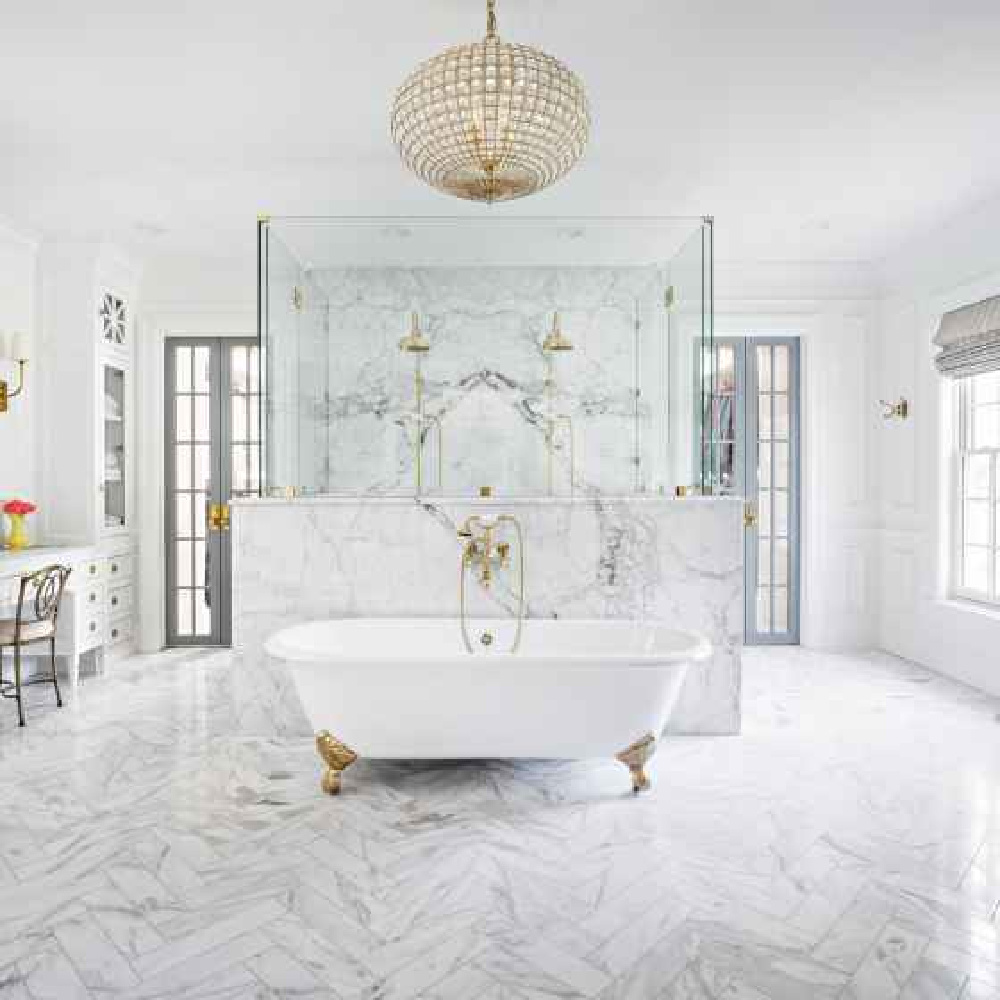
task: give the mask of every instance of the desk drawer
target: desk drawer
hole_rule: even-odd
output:
[[[132,610],[132,586],[127,584],[123,586],[111,587],[107,590],[106,611],[109,617],[115,617],[127,614]]]
[[[103,559],[92,559],[73,567],[73,572],[70,577],[71,584],[78,588],[82,589],[95,583],[103,578]]]
[[[84,618],[81,623],[79,637],[79,652],[85,652],[103,644],[105,623],[103,614]]]
[[[109,586],[114,586],[117,581],[126,581],[131,579],[131,557],[128,555],[118,555],[105,558],[104,574],[105,579]]]
[[[109,647],[119,646],[119,645],[130,642],[132,634],[132,627],[131,618],[127,616],[121,618],[109,619],[106,624],[105,629],[105,645]]]

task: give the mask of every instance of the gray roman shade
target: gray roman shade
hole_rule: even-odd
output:
[[[941,349],[935,358],[935,365],[941,374],[950,378],[959,378],[986,372],[1000,370],[1000,296],[996,296],[943,314],[933,343]]]

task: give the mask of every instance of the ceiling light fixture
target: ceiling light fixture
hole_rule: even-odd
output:
[[[455,46],[421,64],[398,89],[391,113],[391,135],[405,164],[427,183],[444,192],[468,200],[491,202],[513,199],[535,193],[561,178],[575,165],[588,143],[589,113],[585,90],[576,75],[558,60],[533,47],[499,40],[496,29],[495,0],[487,0],[487,32],[484,41]]]

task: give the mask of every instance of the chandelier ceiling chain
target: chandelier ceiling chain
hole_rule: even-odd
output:
[[[495,0],[487,0],[487,31],[483,41],[455,46],[421,64],[398,89],[391,114],[391,135],[406,165],[427,183],[444,192],[465,199],[489,202],[512,199],[535,193],[565,175],[579,159],[587,145],[590,121],[586,95],[577,76],[559,61],[534,47],[502,41],[497,34]]]

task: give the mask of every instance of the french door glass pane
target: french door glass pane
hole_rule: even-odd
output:
[[[787,490],[776,490],[773,495],[774,533],[779,536],[787,535],[788,530],[789,495]]]
[[[188,347],[177,347],[175,351],[175,392],[192,392],[192,349]]]
[[[175,402],[175,439],[180,442],[189,442],[192,438],[192,397],[188,395],[177,395]]]
[[[789,423],[788,400],[787,394],[781,393],[773,394],[773,437],[780,439],[787,439],[789,434]]]
[[[211,351],[208,346],[194,348],[194,377],[193,388],[196,393],[209,393],[211,389],[210,369],[211,361]]]
[[[771,391],[771,346],[758,346],[756,350],[758,391],[767,393]]]
[[[790,348],[785,345],[774,345],[774,391],[786,393],[789,391],[789,364]]]
[[[962,586],[968,590],[984,594],[988,594],[989,555],[990,551],[987,547],[971,546],[966,545],[963,550],[963,561]]]
[[[175,514],[175,526],[176,536],[180,538],[191,537],[193,527],[192,506],[192,495],[188,493],[176,493]]]
[[[771,629],[770,602],[770,589],[765,587],[757,589],[756,612],[756,632],[764,634],[769,633]]]
[[[771,426],[771,401],[772,397],[768,394],[762,393],[758,399],[758,435],[759,439],[764,440],[770,439],[772,435]]]
[[[772,613],[771,630],[775,633],[782,633],[788,630],[788,614],[789,592],[787,587],[782,586],[773,588],[772,595]]]
[[[735,348],[727,345],[720,345],[717,354],[717,391],[721,393],[734,393],[736,386]]]
[[[768,443],[760,443],[758,447],[758,484],[761,489],[766,489],[770,487],[773,481],[772,470],[772,456],[771,445]]]
[[[179,588],[176,593],[176,629],[179,637],[189,637],[194,634],[193,591],[189,589]]]
[[[779,488],[789,488],[789,457],[790,449],[788,443],[776,443],[773,447],[774,475],[774,485]]]
[[[186,490],[191,488],[192,472],[192,460],[191,453],[193,448],[189,445],[177,445],[175,449],[175,476],[174,485],[177,490]]]
[[[964,544],[981,545],[990,545],[990,525],[989,521],[990,505],[988,500],[967,500],[965,504],[964,523]]]
[[[772,504],[771,500],[772,494],[770,490],[761,489],[758,494],[758,531],[761,537],[770,536],[772,525]]]
[[[990,459],[988,455],[970,455],[965,458],[964,479],[964,494],[967,498],[988,499],[990,487]]]

